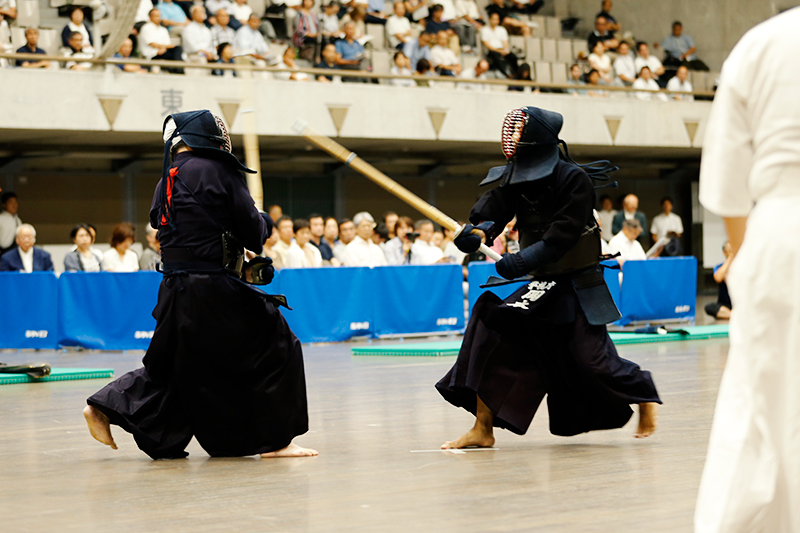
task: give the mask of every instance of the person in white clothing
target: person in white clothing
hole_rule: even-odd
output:
[[[796,112],[800,70],[791,67],[800,43],[800,9],[790,9],[763,22],[746,33],[725,61],[707,125],[701,162],[699,200],[706,209],[724,219],[734,256],[726,279],[733,307],[730,322],[730,346],[720,387],[694,519],[695,533],[748,532],[800,532],[800,388],[797,382],[800,371],[800,244],[797,234],[800,218],[800,114]]]
[[[679,91],[689,93],[693,92],[693,87],[691,83],[688,79],[689,72],[687,67],[685,65],[681,65],[678,69],[676,75],[668,81],[666,88],[670,91]],[[695,97],[691,94],[673,94],[669,97],[675,100],[693,101]]]
[[[635,59],[630,50],[628,42],[622,41],[617,50],[618,54],[619,54],[613,64],[613,69],[616,74],[616,78],[615,81],[619,81],[625,86],[631,86],[636,78],[636,74]]]
[[[409,19],[405,16],[406,12],[404,4],[401,0],[394,4],[393,15],[388,18],[385,27],[386,36],[392,48],[397,48],[408,42],[413,38]]]
[[[601,237],[606,242],[610,241],[614,234],[612,231],[614,216],[618,213],[613,207],[613,203],[611,197],[607,195],[603,195],[600,199],[601,205],[601,210],[598,214],[598,219],[601,223]]]
[[[116,272],[134,272],[139,270],[139,259],[136,253],[129,249],[135,238],[135,231],[133,225],[129,223],[120,223],[112,230],[111,244],[111,248],[104,253],[101,267],[103,271]]]
[[[610,55],[606,54],[606,47],[602,41],[598,41],[592,51],[588,58],[590,67],[598,72],[602,80],[609,84],[613,83],[613,69]]]
[[[236,39],[236,32],[230,25],[230,16],[226,9],[219,9],[215,15],[216,23],[211,27],[212,41],[214,47],[218,49],[221,44],[226,43],[233,45]]]
[[[359,266],[364,267],[387,266],[386,257],[380,247],[372,242],[372,236],[376,225],[372,216],[367,212],[360,212],[354,216],[353,222],[355,225],[356,236],[346,247],[343,259],[344,266]]]
[[[266,66],[266,61],[269,51],[269,47],[260,31],[258,30],[261,22],[257,15],[251,14],[245,24],[237,30],[234,45],[237,55],[248,55],[254,59],[262,62],[263,66]]]
[[[462,79],[469,79],[486,80],[486,74],[489,69],[489,64],[487,60],[483,59],[476,64],[475,68],[463,70],[459,78]],[[457,83],[457,89],[469,90],[483,92],[487,91],[491,88],[486,84],[470,83]]]
[[[206,19],[206,12],[204,6],[195,4],[190,10],[192,22],[184,28],[181,37],[184,51],[190,56],[199,57],[208,62],[214,61],[216,57],[211,31],[204,23]]]
[[[621,265],[630,260],[644,260],[647,258],[644,250],[637,239],[643,230],[638,220],[634,219],[632,220],[625,220],[622,225],[622,230],[610,240],[608,244],[609,252],[612,254],[621,253],[617,260]]]
[[[390,74],[396,75],[411,76],[412,72],[409,67],[410,61],[403,52],[398,50],[394,55],[394,64],[390,70]],[[411,79],[392,79],[388,81],[391,85],[403,87],[415,87],[416,85],[415,81]]]
[[[448,46],[448,41],[449,37],[446,31],[440,31],[437,35],[437,44],[431,49],[432,59],[431,63],[439,75],[454,76],[458,76],[461,72],[461,68],[460,61],[452,50]]]
[[[654,243],[660,239],[666,237],[670,232],[674,232],[679,239],[682,235],[684,230],[681,218],[673,212],[673,203],[671,197],[664,197],[661,201],[662,213],[654,217],[651,223],[650,232]]]
[[[645,89],[648,91],[641,91],[634,93],[637,99],[649,101],[655,99],[666,101],[668,97],[663,93],[649,92],[652,91],[659,91],[660,89],[657,82],[653,78],[649,67],[645,66],[641,70],[638,77],[631,86],[636,89]]]
[[[247,0],[236,0],[229,8],[229,14],[239,21],[243,26],[247,24],[250,18],[253,14],[252,8],[247,4]]]
[[[158,9],[153,8],[149,13],[150,20],[140,28],[138,41],[141,55],[146,59],[181,60],[182,50],[180,46],[173,45],[167,28],[161,26],[161,15]]]
[[[0,213],[0,256],[6,250],[11,249],[15,243],[16,230],[22,223],[18,213],[18,200],[17,195],[13,192],[9,191],[2,194],[0,198],[0,205],[3,209]]]
[[[296,219],[293,224],[295,239],[286,252],[285,268],[297,268],[322,267],[322,257],[320,251],[314,246],[310,242],[312,236],[309,221],[304,219]]]
[[[279,238],[272,248],[277,255],[281,258],[281,262],[286,266],[287,260],[287,254],[294,237],[293,224],[292,220],[287,216],[281,216],[275,223],[275,227]]]
[[[450,260],[445,258],[442,250],[433,243],[434,231],[434,224],[429,220],[422,219],[415,223],[415,230],[419,233],[419,237],[415,241],[411,248],[410,255],[410,264],[415,265],[430,265],[439,262],[446,262]]]
[[[643,67],[645,66],[649,67],[654,77],[658,78],[664,74],[665,70],[660,60],[655,56],[650,54],[649,47],[645,42],[638,42],[636,46],[638,56],[635,58],[635,64],[636,72],[640,72]]]

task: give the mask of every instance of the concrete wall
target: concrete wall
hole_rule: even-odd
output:
[[[800,5],[799,0],[678,0],[660,1],[646,0],[614,0],[612,13],[622,26],[623,32],[631,31],[637,40],[644,40],[652,45],[671,33],[671,23],[679,19],[683,24],[684,32],[694,38],[698,51],[698,57],[705,61],[713,70],[719,70],[724,59],[743,34],[752,27],[786,8]],[[600,11],[600,0],[569,0],[569,15],[585,19],[580,27],[587,34],[593,27],[594,16]],[[656,54],[661,57],[660,51]]]
[[[429,114],[430,110],[443,110],[446,114],[439,136],[440,140],[496,143],[504,116],[509,109],[526,105],[535,105],[562,113],[565,119],[561,137],[569,142],[580,145],[679,148],[700,147],[711,102],[642,101],[632,98],[598,98],[496,91],[481,93],[456,89],[402,88],[361,84],[326,84],[256,79],[254,85],[257,132],[260,136],[297,136],[292,127],[298,116],[308,120],[318,131],[331,136],[338,135],[329,111],[329,106],[347,106],[348,112],[340,133],[342,137],[396,140],[436,140],[436,134]],[[123,73],[117,69],[112,72],[34,72],[18,70],[3,70],[3,82],[0,86],[0,133],[6,140],[14,139],[13,130],[45,130],[50,140],[61,134],[65,144],[80,142],[79,132],[104,132],[103,142],[111,142],[118,132],[153,132],[152,142],[157,143],[164,117],[169,111],[165,98],[180,94],[179,110],[208,108],[221,115],[220,102],[239,102],[242,85],[236,80],[207,77],[199,78],[169,75],[137,76]],[[100,97],[122,98],[122,103],[112,130],[101,107]],[[242,105],[229,127],[233,133],[243,133]],[[698,122],[699,127],[693,144],[688,136],[685,121]],[[612,139],[606,121],[609,117],[620,121],[616,139]]]

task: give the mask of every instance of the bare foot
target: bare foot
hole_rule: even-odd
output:
[[[491,429],[487,433],[487,431],[478,427],[474,427],[459,438],[453,441],[446,441],[441,447],[441,449],[458,449],[472,446],[479,447],[492,447],[495,442]]]
[[[288,446],[280,450],[273,452],[260,454],[262,458],[298,457],[318,456],[318,451],[308,448],[303,448],[291,442]]]
[[[109,446],[113,449],[118,449],[111,434],[110,427],[110,423],[108,417],[98,410],[91,406],[87,405],[83,411],[89,430],[93,438],[102,443]]]
[[[654,433],[658,424],[658,404],[651,402],[649,403],[643,403],[639,404],[639,422],[635,438],[646,438]]]

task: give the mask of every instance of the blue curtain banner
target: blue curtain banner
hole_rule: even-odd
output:
[[[21,273],[17,272],[1,272],[0,277],[0,291],[4,305],[0,306],[0,348],[31,349],[54,349],[58,347],[58,322],[57,279],[54,273],[50,272]]]

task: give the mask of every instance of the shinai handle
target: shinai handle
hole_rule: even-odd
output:
[[[332,139],[317,132],[304,121],[299,119],[293,124],[293,129],[319,148],[346,164],[392,194],[399,198],[439,225],[458,234],[462,228],[457,222],[435,207],[426,202],[353,153]],[[483,243],[479,248],[483,253],[498,262],[502,257]]]

